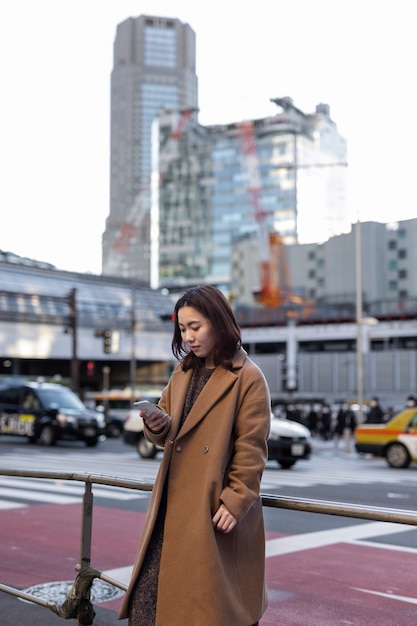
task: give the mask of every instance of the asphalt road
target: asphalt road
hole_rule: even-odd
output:
[[[315,624],[325,626],[353,624],[357,626],[415,626],[417,622],[415,589],[417,530],[409,526],[264,507],[267,533],[267,575],[270,604],[260,626]],[[80,508],[84,486],[74,482],[50,481],[0,476],[0,532],[3,538],[0,548],[1,581],[21,589],[36,588],[45,596],[74,579],[74,567],[79,557]],[[273,462],[269,462],[264,474],[261,492],[292,497],[371,505],[381,507],[412,510],[416,508],[415,490],[417,465],[401,471],[389,468],[385,461],[361,457],[331,442],[315,441],[312,459],[297,463],[291,470],[282,470]],[[79,444],[60,444],[53,448],[34,446],[15,438],[1,438],[0,443],[0,469],[8,469],[82,472],[130,477],[153,481],[160,460],[141,460],[134,449],[117,440],[103,441],[94,451]],[[149,494],[101,486],[93,487],[94,497],[92,566],[121,581],[127,581],[149,500]],[[116,613],[122,596],[112,595],[107,588],[99,590],[94,604],[99,608],[95,624],[117,624]],[[36,622],[16,621],[14,613],[22,602],[1,593],[0,600],[13,625]],[[0,626],[9,626],[4,617],[0,617]],[[48,610],[35,607],[37,616]],[[59,623],[56,615],[50,615],[55,623]]]

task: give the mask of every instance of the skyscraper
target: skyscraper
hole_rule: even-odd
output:
[[[151,16],[141,16],[136,18],[129,18],[118,25],[114,45],[114,59],[111,80],[111,151],[110,174],[110,210],[102,240],[102,269],[104,274],[113,274],[142,280],[148,284],[150,277],[150,187],[151,131],[153,119],[159,111],[167,109],[175,111],[198,108],[198,85],[195,70],[195,33],[188,24],[184,24],[177,19]]]

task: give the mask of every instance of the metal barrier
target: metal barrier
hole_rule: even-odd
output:
[[[152,492],[153,483],[101,474],[43,471],[4,470],[0,468],[0,476],[26,477],[85,482],[82,506],[80,549],[80,563],[75,568],[78,573],[65,601],[60,605],[50,601],[43,600],[33,595],[4,584],[0,584],[1,591],[49,609],[57,615],[65,619],[76,618],[78,626],[89,626],[93,624],[95,613],[90,598],[91,585],[96,578],[115,586],[123,591],[127,591],[127,585],[106,575],[90,566],[91,554],[93,503],[92,485],[97,484]],[[417,512],[409,510],[389,509],[377,507],[320,500],[280,496],[272,494],[261,494],[263,506],[361,519],[412,525],[417,526]]]

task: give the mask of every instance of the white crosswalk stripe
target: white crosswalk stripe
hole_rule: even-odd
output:
[[[82,502],[84,491],[84,483],[55,480],[0,476],[0,510],[29,506],[29,502],[53,504],[77,504]],[[93,484],[93,490],[94,498],[104,498],[119,501],[127,501],[148,498],[150,493],[125,488],[109,487],[99,484]]]

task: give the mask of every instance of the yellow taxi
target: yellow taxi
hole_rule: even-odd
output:
[[[394,468],[405,468],[409,466],[411,462],[417,462],[417,407],[413,407],[402,411],[391,418],[388,422],[380,424],[362,424],[357,427],[354,434],[356,452],[360,453],[366,453],[385,458],[390,466]]]

